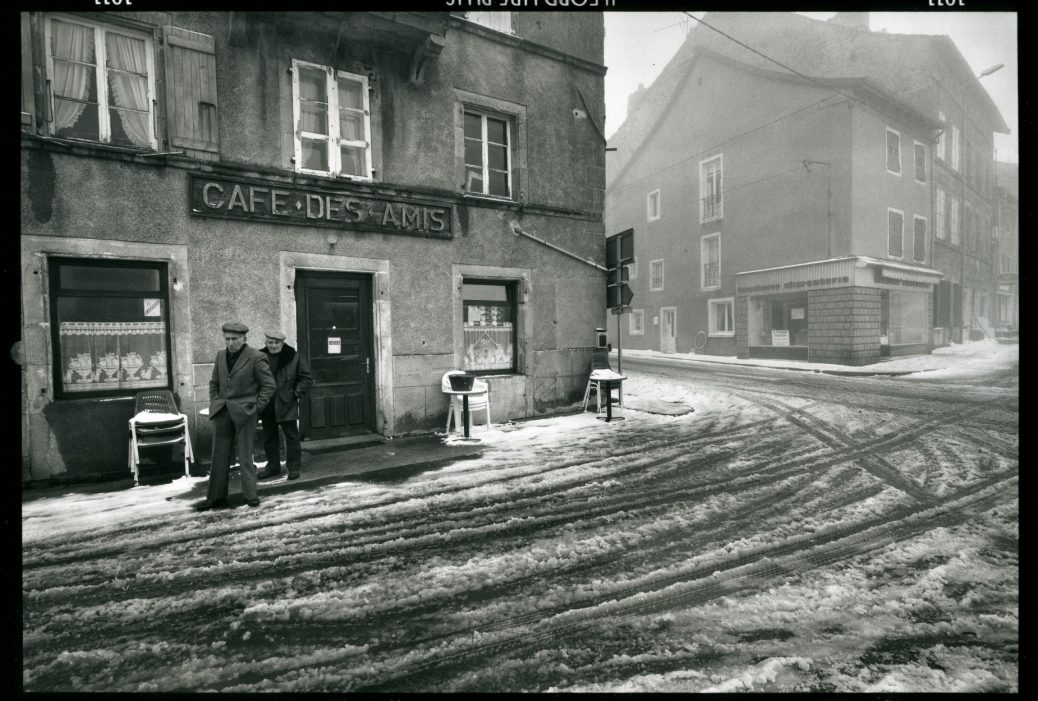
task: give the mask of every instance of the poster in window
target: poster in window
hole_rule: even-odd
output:
[[[790,339],[788,330],[771,330],[772,340],[772,346],[789,346]]]
[[[790,308],[790,318],[793,320],[803,320],[805,317],[805,308]]]
[[[327,353],[330,355],[337,355],[342,353],[341,337],[328,337],[328,341],[327,345],[328,349]]]
[[[161,301],[158,299],[144,298],[143,303],[144,317],[161,317]]]

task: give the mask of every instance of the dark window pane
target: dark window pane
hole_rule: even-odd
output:
[[[467,302],[471,300],[481,302],[506,302],[511,300],[510,289],[511,283],[492,284],[465,282],[463,285],[463,299]]]
[[[487,137],[489,142],[500,144],[507,144],[506,131],[506,123],[501,120],[487,118]]]
[[[160,270],[109,266],[59,265],[59,285],[64,289],[111,291],[126,291],[157,292],[161,289]]]
[[[55,135],[60,137],[96,140],[100,138],[99,128],[98,109],[97,105],[70,101],[56,98],[54,99],[56,113],[70,115],[62,127],[60,122],[56,122]]]
[[[324,171],[328,171],[328,152],[327,143],[323,141],[304,139],[301,140],[302,160],[302,167],[311,170]]]
[[[506,147],[493,145],[488,145],[488,164],[491,169],[503,171],[507,170],[507,152]]]
[[[489,172],[489,189],[488,194],[508,197],[509,193],[507,173],[494,171]]]
[[[482,143],[480,142],[469,139],[465,139],[465,164],[467,165],[482,166]]]
[[[470,113],[466,113],[464,119],[464,137],[469,138],[482,139],[482,121],[480,116]]]

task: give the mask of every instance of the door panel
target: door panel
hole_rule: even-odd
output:
[[[375,428],[374,415],[374,380],[372,330],[371,281],[369,276],[298,271],[296,283],[296,291],[299,349],[310,364],[314,380],[313,388],[301,405],[300,427],[303,435],[310,439],[325,439],[373,432]]]

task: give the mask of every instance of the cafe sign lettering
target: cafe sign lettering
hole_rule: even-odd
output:
[[[328,190],[288,186],[280,183],[264,183],[192,175],[190,185],[191,214],[200,216],[373,231],[442,239],[452,239],[452,210],[450,206],[413,199],[390,198]]]

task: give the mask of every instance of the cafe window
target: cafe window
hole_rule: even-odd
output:
[[[295,165],[297,171],[306,173],[340,175],[356,179],[368,180],[372,179],[370,110],[367,77],[293,59],[293,101]]]
[[[47,20],[45,41],[47,65],[50,133],[57,137],[88,140],[134,148],[155,148],[157,143],[154,130],[155,81],[154,50],[151,37],[131,30],[111,27],[77,18],[52,17]]]
[[[50,303],[56,396],[60,398],[132,393],[145,388],[166,388],[170,387],[169,328],[169,305],[166,264],[156,263],[84,259],[50,258]]]
[[[462,287],[463,315],[464,369],[475,373],[514,372],[516,368],[516,283],[508,281],[465,279]]]

